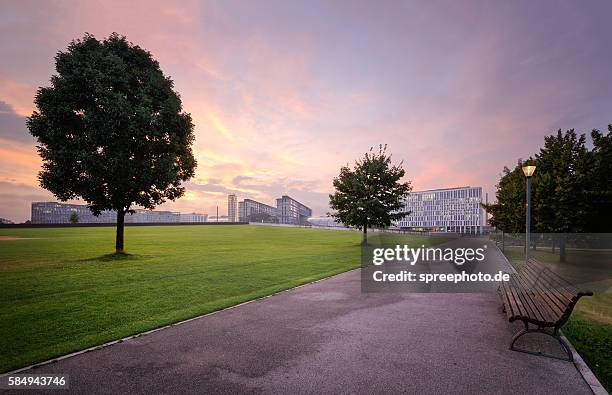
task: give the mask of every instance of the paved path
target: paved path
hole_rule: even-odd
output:
[[[326,280],[94,351],[63,360],[25,373],[51,372],[69,374],[73,393],[318,393],[513,393],[590,394],[590,390],[571,363],[509,351],[508,344],[517,328],[508,324],[495,293],[463,294],[361,293],[360,270],[339,275]]]

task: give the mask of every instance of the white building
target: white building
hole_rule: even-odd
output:
[[[485,222],[485,212],[481,205],[482,201],[482,187],[463,187],[411,192],[405,203],[404,210],[412,212],[400,220],[397,224],[400,228],[416,230],[465,233],[478,234],[482,233]]]
[[[277,205],[277,212],[279,223],[283,224],[304,225],[308,224],[307,219],[312,216],[312,210],[308,207],[294,199],[284,194],[281,198],[276,199]]]
[[[194,213],[180,213],[180,222],[183,223],[198,223],[207,222],[208,218],[208,214]]]
[[[94,216],[86,205],[54,202],[31,202],[31,222],[34,224],[70,224],[73,213],[76,213],[76,218],[78,223],[115,223],[117,214],[115,211],[104,211],[98,216]]]
[[[212,216],[208,216],[208,218],[207,222],[230,222],[228,216],[219,215],[218,217],[214,215]]]
[[[55,224],[70,223],[74,212],[76,215],[77,223],[116,223],[116,211],[104,211],[98,216],[94,216],[86,205],[51,202],[33,202],[31,205],[31,221],[35,224]],[[167,211],[163,211],[140,209],[135,209],[134,213],[125,215],[125,223],[170,223],[207,222],[208,214],[192,213],[182,213]]]
[[[237,196],[234,194],[229,194],[228,197],[228,221],[231,222],[238,222],[239,218],[238,211],[238,203]]]
[[[134,213],[126,215],[125,219],[125,223],[176,223],[180,222],[180,213],[176,212],[164,211],[159,211],[143,209],[135,209]]]

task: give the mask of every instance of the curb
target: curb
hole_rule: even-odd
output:
[[[568,344],[573,356],[574,361],[573,363],[576,368],[586,383],[590,388],[592,392],[596,395],[609,395],[607,391],[599,381],[574,347],[569,340],[565,336],[561,331],[561,338]]]
[[[340,275],[362,269],[360,267],[353,269],[349,270],[326,277],[290,288],[244,302],[218,310],[180,321],[149,330],[91,347],[60,356],[34,364],[19,368],[15,370],[0,374],[0,377],[4,377],[47,365],[66,359],[80,355],[85,353],[102,349],[128,340],[133,339],[186,323],[219,313],[245,305],[262,300],[297,289],[329,279]]]

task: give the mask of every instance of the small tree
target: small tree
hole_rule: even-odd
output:
[[[521,233],[525,231],[525,178],[522,169],[524,162],[519,160],[517,165],[512,171],[508,167],[504,167],[502,177],[497,185],[496,202],[487,205],[483,204],[488,213],[492,214],[490,224],[500,230],[511,233]]]
[[[43,169],[39,174],[40,185],[50,191],[63,201],[81,197],[95,216],[106,210],[115,210],[117,214],[116,253],[124,250],[124,217],[135,205],[151,209],[167,200],[174,200],[185,194],[181,183],[194,175],[196,163],[191,148],[194,138],[192,117],[183,111],[180,97],[173,89],[173,82],[163,74],[158,63],[149,52],[129,42],[125,38],[114,33],[102,42],[87,33],[82,39],[71,42],[67,50],[55,56],[57,74],[51,77],[51,86],[40,88],[35,97],[36,110],[28,120],[29,132],[38,139],[38,151],[43,160]]]
[[[75,224],[79,222],[79,217],[77,212],[75,211],[73,211],[70,216],[70,223]]]
[[[336,192],[330,196],[330,207],[336,211],[332,216],[348,226],[358,227],[363,230],[363,237],[362,244],[367,244],[367,229],[372,226],[387,227],[394,221],[399,219],[410,213],[401,211],[404,207],[404,200],[412,189],[409,181],[403,183],[399,182],[405,174],[401,163],[392,166],[391,156],[386,153],[387,146],[380,145],[378,152],[373,151],[373,147],[362,159],[356,161],[353,169],[343,166],[338,177],[334,178],[333,182]]]

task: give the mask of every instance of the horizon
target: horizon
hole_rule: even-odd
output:
[[[418,4],[407,2],[385,2],[382,6],[359,2],[285,3],[281,1],[167,4],[163,2],[36,3],[25,1],[0,5],[3,34],[0,39],[3,58],[0,62],[0,216],[20,223],[29,218],[32,201],[58,201],[38,185],[36,178],[41,162],[24,122],[34,109],[33,98],[38,87],[47,86],[54,71],[54,55],[88,32],[100,40],[115,32],[152,53],[166,76],[170,76],[195,124],[194,154],[199,162],[195,177],[185,184],[186,196],[155,209],[213,214],[217,205],[226,213],[228,193],[265,203],[286,194],[312,208],[314,217],[329,212],[328,197],[340,167],[361,157],[370,147],[386,144],[396,163],[402,161],[414,192],[458,187],[462,185],[480,186],[493,202],[496,183],[504,166],[515,167],[517,160],[537,153],[547,135],[572,128],[587,134],[593,129],[605,130],[612,121],[608,112],[612,104],[612,63],[606,17],[612,13],[612,2],[590,2],[588,8],[570,1],[529,3],[491,4],[486,2]]]

